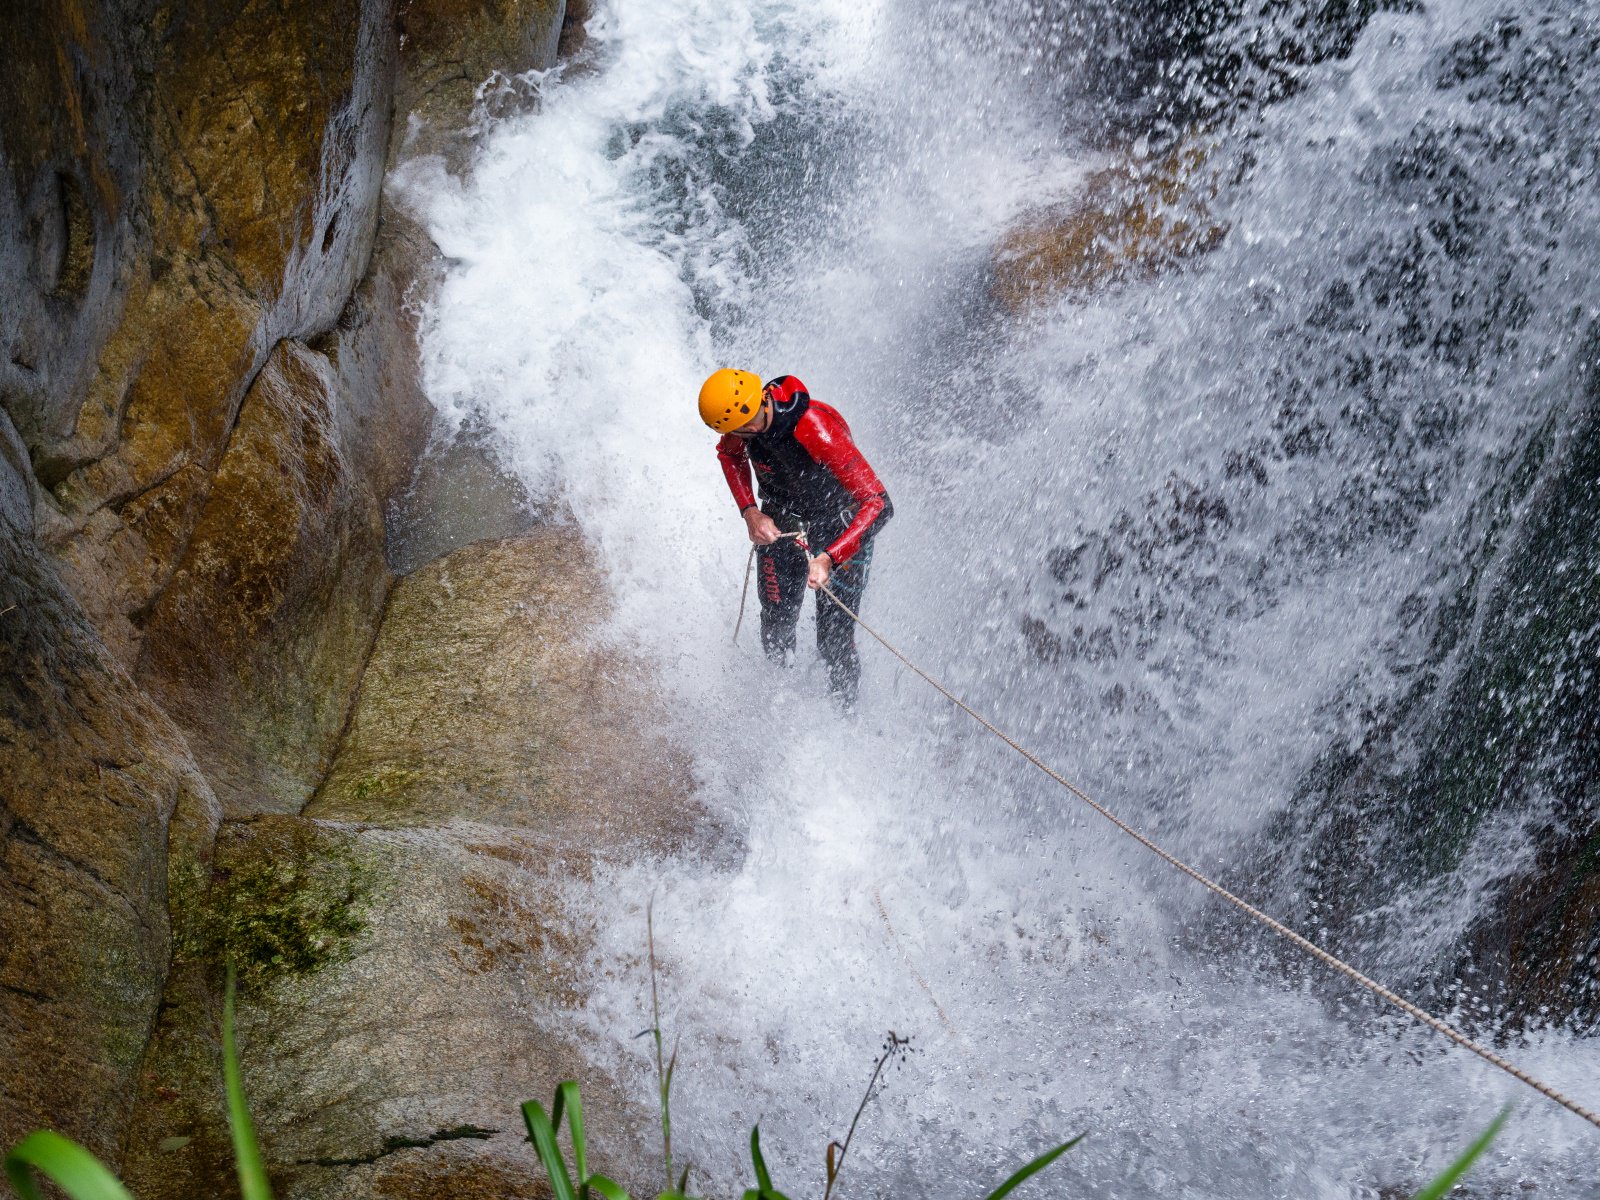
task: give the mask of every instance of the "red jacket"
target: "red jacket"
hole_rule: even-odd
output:
[[[803,383],[793,376],[778,376],[764,387],[765,396],[773,404],[773,420],[767,431],[748,439],[728,434],[721,438],[716,449],[728,484],[741,512],[757,503],[752,485],[752,466],[759,481],[763,506],[793,515],[807,525],[830,523],[853,508],[854,514],[845,530],[824,550],[836,566],[844,564],[893,514],[887,491],[853,441],[847,422],[830,405],[810,399]]]

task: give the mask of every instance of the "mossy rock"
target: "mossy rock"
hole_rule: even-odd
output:
[[[348,961],[354,943],[366,928],[366,914],[381,876],[359,853],[355,837],[302,818],[267,817],[226,824],[219,834],[208,880],[192,875],[173,897],[176,960],[201,965],[214,975],[232,963],[242,986],[253,990],[284,976],[306,976],[334,962]]]
[[[228,1126],[222,1100],[218,963],[227,947],[249,959],[237,1006],[242,1076],[278,1200],[344,1200],[431,1195],[541,1196],[538,1169],[517,1109],[523,1100],[546,1097],[561,1078],[583,1077],[586,1105],[620,1162],[645,1161],[634,1153],[651,1129],[651,1110],[629,1103],[577,1043],[570,1014],[584,1002],[594,949],[585,920],[566,911],[559,897],[590,870],[591,859],[528,833],[456,822],[443,829],[380,829],[274,816],[229,824],[220,836],[211,883],[182,924],[185,950],[163,998],[157,1030],[140,1072],[142,1090],[123,1166],[130,1189],[143,1200],[178,1200],[233,1194]]]

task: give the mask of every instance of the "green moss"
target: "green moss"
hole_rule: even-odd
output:
[[[377,882],[376,870],[357,855],[352,837],[303,818],[272,817],[224,826],[219,836],[211,874],[203,891],[180,879],[173,897],[177,958],[217,969],[232,961],[243,984],[257,986],[283,976],[306,975],[348,958],[355,941],[366,927],[366,910]]]
[[[382,797],[404,789],[418,776],[418,772],[409,768],[394,766],[384,766],[359,776],[346,786],[348,798],[359,803]]]

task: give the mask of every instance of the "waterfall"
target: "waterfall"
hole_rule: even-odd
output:
[[[1595,511],[1592,361],[1600,345],[1599,4],[1540,0],[1371,6],[1308,52],[1294,4],[1246,21],[1240,5],[1187,40],[1163,32],[1185,5],[920,5],[898,0],[609,0],[592,17],[585,60],[514,83],[525,104],[489,119],[466,174],[418,159],[395,182],[452,263],[425,320],[425,382],[442,414],[484,439],[536,496],[564,505],[596,546],[614,587],[613,637],[649,660],[696,760],[699,802],[742,841],[726,858],[612,866],[571,900],[603,981],[574,1016],[597,1057],[642,1080],[643,904],[654,894],[670,1022],[683,1038],[674,1126],[681,1151],[725,1191],[741,1176],[746,1130],[758,1119],[780,1186],[820,1178],[823,1145],[844,1128],[885,1028],[914,1033],[917,1052],[874,1107],[848,1168],[863,1193],[972,1193],[1054,1139],[1091,1133],[1042,1186],[1070,1196],[1362,1197],[1415,1186],[1511,1100],[1519,1108],[1479,1175],[1488,1194],[1600,1195],[1594,1131],[1430,1035],[1337,992],[1220,917],[1197,889],[1070,802],[868,644],[860,719],[834,714],[813,654],[785,674],[729,639],[747,547],[692,399],[715,366],[797,375],[845,415],[896,501],[864,614],[962,694],[1128,820],[1381,976],[1510,1040],[1511,1056],[1594,1107],[1600,1059],[1583,945],[1566,946],[1563,1019],[1544,1021],[1500,982],[1471,978],[1475,932],[1502,927],[1508,885],[1594,833],[1598,554],[1579,514]],[[1191,185],[1218,235],[1208,252],[1009,311],[994,299],[995,247],[1120,161],[1151,162],[1186,137],[1207,147]]]

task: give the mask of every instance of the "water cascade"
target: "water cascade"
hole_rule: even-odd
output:
[[[861,717],[835,714],[812,654],[783,674],[730,636],[747,548],[691,398],[715,365],[794,374],[843,411],[895,497],[865,614],[959,691],[1118,812],[1251,899],[1481,1034],[1590,1106],[1600,1103],[1593,946],[1537,940],[1507,912],[1552,860],[1595,836],[1596,724],[1599,241],[1600,5],[1431,0],[1311,33],[1292,3],[1253,19],[1222,6],[1189,41],[1159,37],[1169,6],[921,5],[898,0],[615,0],[596,9],[584,60],[559,72],[502,81],[468,172],[413,161],[393,184],[452,261],[424,331],[430,398],[539,497],[565,507],[597,548],[615,592],[610,636],[646,655],[694,753],[702,802],[733,832],[727,854],[618,868],[570,918],[592,935],[599,988],[573,1016],[601,1061],[644,1083],[643,907],[653,894],[670,1027],[682,1035],[675,1135],[704,1180],[730,1191],[756,1120],[782,1185],[821,1178],[823,1144],[843,1130],[884,1029],[914,1034],[916,1052],[876,1106],[850,1167],[859,1194],[962,1195],[1053,1139],[1090,1131],[1047,1187],[1069,1196],[1376,1197],[1414,1186],[1511,1100],[1518,1111],[1479,1175],[1476,1195],[1600,1196],[1600,1142],[1583,1123],[1282,953],[1018,762],[869,644]],[[1138,173],[1188,145],[1186,192],[1210,231],[1196,254],[1007,306],[998,298],[996,247],[1109,168]]]

